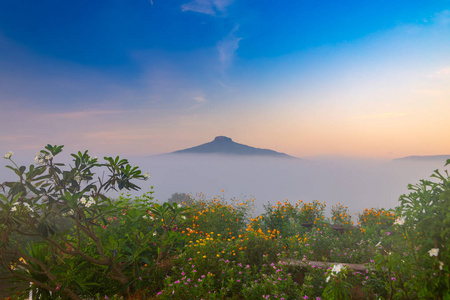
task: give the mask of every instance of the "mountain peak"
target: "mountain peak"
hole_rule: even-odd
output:
[[[272,150],[256,148],[234,142],[231,138],[224,136],[216,136],[214,140],[210,142],[193,147],[173,152],[171,153],[176,154],[215,154],[230,155],[263,156],[281,157],[288,158],[294,158],[286,154],[277,152]]]
[[[213,142],[233,142],[231,138],[224,136],[216,136]]]

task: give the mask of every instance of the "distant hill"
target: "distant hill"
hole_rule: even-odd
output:
[[[401,158],[397,158],[393,160],[396,161],[402,161],[406,160],[411,161],[444,161],[444,162],[448,159],[450,159],[450,155],[434,155],[430,156],[409,156]]]
[[[234,142],[231,138],[223,136],[217,136],[213,141],[193,147],[181,150],[176,151],[169,154],[219,154],[230,155],[253,156],[265,156],[285,158],[296,158],[283,153],[282,153],[267,149],[256,148],[242,144]]]

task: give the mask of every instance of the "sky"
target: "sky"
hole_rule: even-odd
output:
[[[208,142],[220,135],[231,137],[234,141],[256,147],[271,149],[299,157],[333,156],[390,159],[404,156],[449,154],[450,104],[450,0],[348,1],[299,0],[281,1],[197,0],[95,0],[40,0],[0,0],[0,151],[35,152],[47,144],[62,145],[71,150],[86,150],[101,155],[142,156],[175,151]]]

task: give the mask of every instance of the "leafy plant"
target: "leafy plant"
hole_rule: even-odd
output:
[[[44,150],[39,151],[35,158],[35,165],[29,165],[28,172],[25,166],[18,167],[9,154],[4,157],[14,164],[6,166],[19,176],[18,181],[4,182],[1,187],[5,193],[0,195],[0,225],[1,229],[0,252],[2,265],[9,270],[8,278],[33,283],[33,289],[45,290],[49,293],[75,299],[81,299],[80,295],[90,292],[93,284],[83,280],[82,276],[100,274],[109,281],[116,282],[130,290],[135,281],[127,269],[132,259],[120,260],[120,248],[112,246],[118,242],[105,243],[101,235],[109,223],[108,218],[119,216],[123,208],[105,195],[108,191],[120,189],[135,190],[140,189],[132,181],[148,179],[148,174],[142,174],[138,167],[131,167],[126,159],[105,157],[105,163],[99,163],[97,158],[89,156],[88,151],[72,154],[74,165],[65,170],[65,164],[55,162],[55,157],[62,152],[63,146],[55,146],[47,145]],[[106,175],[95,178],[94,170],[105,168],[109,171]],[[25,246],[30,239],[39,243],[34,246]],[[82,265],[84,272],[77,273]],[[19,267],[9,268],[11,264]]]
[[[324,299],[341,299],[343,300],[347,299],[351,299],[351,288],[352,286],[347,280],[348,269],[341,264],[333,265],[333,268],[327,272],[327,276],[326,282],[328,283],[324,291],[323,290],[323,295]]]

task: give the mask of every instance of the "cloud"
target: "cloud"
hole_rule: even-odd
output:
[[[450,25],[450,10],[445,10],[441,12],[435,14],[433,20],[434,23],[444,27]]]
[[[220,12],[220,13],[224,13],[228,5],[229,6],[232,2],[232,0],[194,0],[181,6],[182,11],[191,11],[210,15],[215,16]]]
[[[438,78],[442,78],[450,76],[450,67],[447,67],[440,69],[431,74],[428,75],[429,78],[438,79]]]
[[[227,6],[228,6],[234,1],[230,0],[213,0],[214,5],[218,11],[224,12]]]
[[[371,114],[366,116],[362,116],[362,118],[379,119],[396,119],[400,117],[408,116],[408,113],[400,112],[383,112],[381,113]]]
[[[114,130],[110,131],[102,131],[88,132],[84,133],[84,137],[89,140],[93,140],[99,142],[99,141],[103,144],[129,144],[130,142],[137,143],[142,143],[142,141],[147,141],[151,139],[154,135],[149,133],[135,132],[134,133],[129,130]]]
[[[201,96],[197,96],[192,99],[199,103],[204,103],[208,101],[204,98],[206,97]]]
[[[139,160],[138,166],[143,170],[151,170],[151,184],[156,187],[154,196],[163,202],[176,192],[184,192],[194,195],[200,192],[207,197],[214,197],[220,190],[225,190],[226,194],[220,195],[228,199],[235,197],[240,200],[247,198],[255,198],[256,210],[261,210],[265,204],[288,199],[293,203],[300,199],[306,202],[317,200],[327,203],[328,211],[331,206],[340,203],[349,206],[353,213],[360,212],[367,207],[390,208],[397,206],[399,195],[407,192],[407,183],[414,183],[430,174],[432,170],[440,167],[442,162],[400,162],[390,163],[367,160],[335,159],[326,159],[300,160],[296,161],[275,159],[210,156],[188,156],[164,157],[157,156]]]
[[[21,140],[25,140],[27,139],[34,138],[34,136],[32,135],[28,135],[22,134],[24,135],[3,135],[5,136],[0,135],[0,141],[4,142],[8,142],[9,143]]]
[[[450,91],[434,89],[414,89],[413,92],[418,94],[421,95],[429,97],[437,97],[444,96],[450,94]]]
[[[91,110],[93,111],[78,111],[66,113],[53,113],[49,115],[49,117],[66,118],[71,118],[69,119],[77,118],[75,119],[82,118],[91,117],[101,115],[120,114],[124,112],[122,111],[116,111],[110,110],[112,111]]]
[[[217,49],[219,56],[219,60],[222,64],[225,67],[229,65],[233,59],[236,51],[239,47],[239,43],[242,38],[236,36],[236,33],[240,26],[236,25],[230,33],[223,39],[217,43]]]

